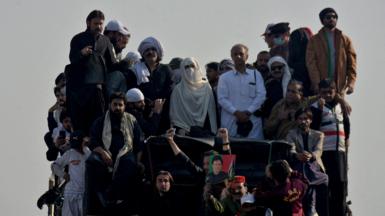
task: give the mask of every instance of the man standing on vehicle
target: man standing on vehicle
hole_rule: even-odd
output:
[[[131,35],[127,27],[124,26],[123,23],[118,20],[112,20],[107,23],[103,34],[109,38],[114,48],[114,52],[116,56],[117,61],[118,61],[125,65],[125,70],[129,68],[128,63],[121,62],[122,58],[123,60],[122,53],[123,49],[127,46]],[[122,70],[116,69],[107,73],[106,82],[106,90],[108,96],[115,92],[127,92],[127,82],[124,74]]]
[[[310,39],[307,47],[306,58],[306,62],[311,82],[311,89],[315,94],[319,93],[318,84],[321,80],[328,79],[333,80],[336,84],[338,94],[339,93],[345,94],[345,93],[349,94],[353,93],[356,79],[356,53],[352,45],[351,39],[341,32],[343,31],[336,28],[338,16],[336,12],[333,8],[325,8],[320,12],[319,17],[324,27],[315,35]]]
[[[88,15],[86,20],[87,26],[86,30],[74,36],[71,41],[70,55],[69,56],[71,64],[66,68],[68,109],[75,129],[80,130],[87,134],[92,123],[95,119],[103,114],[104,110],[104,85],[107,72],[116,61],[112,45],[107,37],[102,35],[104,19],[104,13],[98,10],[94,10]]]
[[[242,44],[235,44],[231,50],[231,56],[236,68],[220,76],[218,86],[218,101],[222,108],[221,113],[221,121],[222,127],[227,128],[231,137],[243,137],[263,139],[262,122],[261,118],[252,114],[259,109],[265,100],[266,92],[263,79],[260,73],[256,70],[248,69],[246,66],[246,62],[248,58],[248,48]]]

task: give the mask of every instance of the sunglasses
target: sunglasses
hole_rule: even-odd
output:
[[[275,66],[271,67],[271,71],[280,70],[285,66],[281,65],[278,65],[280,66]]]
[[[187,69],[190,68],[195,68],[195,65],[193,64],[189,64],[191,65],[187,65],[183,68]]]

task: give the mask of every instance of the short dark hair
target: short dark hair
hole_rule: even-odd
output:
[[[55,85],[56,85],[60,84],[58,83],[64,80],[65,82],[66,77],[65,79],[65,75],[63,72],[59,74],[55,79]]]
[[[61,89],[61,87],[57,86],[55,86],[54,89],[54,93],[56,96],[56,93],[60,93]]]
[[[303,83],[300,81],[293,79],[289,81],[288,86],[291,85],[298,85],[301,87],[299,89],[300,93],[303,93]]]
[[[207,64],[206,63],[206,68],[209,69],[211,69],[215,71],[219,71],[219,63],[217,62],[211,62]]]
[[[123,92],[115,92],[111,94],[109,98],[109,103],[110,103],[115,99],[119,99],[124,101],[124,104],[128,103],[127,102],[125,95]]]
[[[329,79],[324,79],[320,81],[318,87],[320,88],[318,89],[325,88],[329,88],[336,89],[336,85],[334,81]]]
[[[262,54],[270,54],[268,51],[264,50],[260,51],[257,55],[258,56]]]
[[[313,115],[311,110],[308,108],[299,108],[295,113],[295,119],[297,120],[298,117],[304,113],[306,114],[308,118],[312,119]]]
[[[94,10],[90,12],[86,19],[87,22],[93,20],[91,19],[98,18],[104,20],[105,20],[105,17],[103,12],[99,10]]]
[[[82,145],[84,141],[84,133],[82,131],[78,130],[73,132],[72,132],[70,136],[70,144],[71,148],[75,149],[79,151],[83,154],[84,154],[82,147]]]
[[[333,13],[335,14],[337,19],[338,19],[338,15],[334,9],[329,7],[328,8],[324,8],[319,14],[319,17],[322,24],[323,22],[323,20],[328,13]]]
[[[220,160],[223,165],[223,160],[221,155],[217,154],[219,155],[214,155],[212,159],[212,163],[215,161],[219,160],[219,162]]]
[[[172,176],[170,172],[169,171],[161,170],[157,172],[155,176],[154,183],[156,179],[156,178],[161,175],[164,175],[169,177],[170,181],[170,183],[173,183],[174,181]]]
[[[279,160],[272,162],[269,166],[269,171],[271,172],[272,178],[276,180],[279,184],[283,184],[290,175],[291,171],[291,170],[290,166],[286,160]]]
[[[66,111],[61,111],[59,118],[59,121],[62,122],[65,120],[63,119],[70,118],[69,112],[68,114]]]

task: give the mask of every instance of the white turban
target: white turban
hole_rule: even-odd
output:
[[[282,78],[282,82],[283,96],[286,97],[286,92],[289,81],[290,83],[291,78],[291,74],[290,69],[286,61],[280,56],[275,56],[271,58],[270,58],[267,64],[270,72],[271,70],[271,66],[274,62],[278,62],[284,64],[284,72]]]
[[[133,88],[129,90],[128,90],[126,94],[127,103],[128,102],[138,102],[144,100],[144,96],[142,92],[138,89],[137,88]]]
[[[159,58],[162,59],[164,51],[163,50],[162,44],[159,41],[153,37],[149,37],[145,39],[140,43],[140,44],[138,48],[139,53],[143,56],[144,52],[148,49],[153,47],[154,48],[155,48]]]

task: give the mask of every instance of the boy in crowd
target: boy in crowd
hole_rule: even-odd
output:
[[[347,155],[349,143],[350,125],[348,114],[344,111],[343,106],[338,99],[337,88],[335,82],[328,79],[324,79],[319,84],[319,101],[312,104],[311,108],[313,113],[313,118],[312,129],[319,130],[325,134],[323,149],[322,160],[324,164],[326,172],[329,177],[329,209],[330,215],[345,215],[345,211],[347,210],[346,202],[347,190],[347,171],[348,167],[347,162]]]

